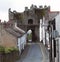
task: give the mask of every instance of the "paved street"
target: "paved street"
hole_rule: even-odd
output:
[[[39,44],[29,44],[29,48],[26,49],[25,54],[24,52],[19,61],[16,62],[42,62],[43,58],[43,57]]]

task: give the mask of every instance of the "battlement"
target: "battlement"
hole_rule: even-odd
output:
[[[30,9],[27,7],[25,7],[25,11],[36,9],[46,9],[46,8],[50,10],[50,6],[45,6],[47,5],[43,6],[41,4],[38,8],[37,6],[32,4],[30,7]]]

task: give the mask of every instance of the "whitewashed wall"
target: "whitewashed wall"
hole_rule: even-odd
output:
[[[59,33],[60,36],[60,13],[59,15],[55,17],[56,21],[56,29]],[[59,62],[60,62],[60,37],[59,39],[59,44],[58,42],[59,46],[59,54],[57,54],[59,57]],[[57,48],[58,50],[58,46],[57,44]],[[58,61],[58,57],[57,60],[55,61]],[[58,52],[57,51],[57,53],[58,53]]]
[[[18,46],[20,53],[23,48],[24,50],[24,48],[26,44],[26,38],[27,40],[26,36],[27,38],[27,34],[24,34],[22,37],[18,38]]]
[[[44,25],[44,21],[45,21],[43,17],[43,21],[41,18],[40,21],[40,41],[43,40],[43,44],[45,45],[45,27],[42,25]]]
[[[40,25],[39,29],[40,35],[40,42],[42,39],[42,24],[41,26],[42,22],[42,19],[40,19]]]
[[[43,32],[43,43],[45,46],[45,26],[42,26]],[[41,24],[45,25],[45,18],[43,16],[43,23]]]
[[[48,22],[48,20],[45,20],[44,16],[42,21],[42,19],[40,19],[40,41],[43,40],[43,44],[45,45],[45,33],[46,31],[47,40],[46,38],[46,43],[49,44],[49,40],[48,33],[46,30],[47,30]]]
[[[21,52],[20,45],[20,41],[21,43],[20,38],[18,38],[17,46],[18,46],[20,52]]]

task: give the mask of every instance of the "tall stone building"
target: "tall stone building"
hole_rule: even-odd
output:
[[[27,8],[29,7],[25,7],[25,10],[22,12],[21,13],[14,10],[12,13],[11,8],[9,10],[9,23],[10,21],[12,26],[14,22],[17,22],[18,27],[19,27],[27,32],[27,31],[31,29],[32,31],[32,41],[36,41],[39,40],[39,31],[40,19],[44,20],[43,19],[43,15],[47,21],[48,17],[49,19],[49,14],[48,14],[50,10],[50,6],[46,7],[48,6],[41,7],[43,6],[39,6],[39,8],[35,5],[31,5],[30,9]]]

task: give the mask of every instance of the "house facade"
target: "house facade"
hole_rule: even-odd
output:
[[[15,26],[7,27],[7,24],[5,27],[5,24],[1,23],[0,24],[0,45],[4,46],[5,47],[14,47],[18,48],[21,53],[22,48],[23,50],[26,44],[26,36],[25,31],[24,31],[16,26],[15,24]]]
[[[56,20],[55,16],[56,18],[58,14],[59,16],[59,12],[55,11],[56,12],[52,11],[49,11],[48,15],[48,19],[47,20],[44,16],[42,21],[42,19],[40,19],[40,41],[45,45],[49,51],[49,56],[50,62],[54,62],[55,61],[56,62],[58,59],[58,52],[57,54],[58,48],[57,50],[58,46],[57,47],[58,42],[56,40],[55,35],[53,33],[57,28],[59,26],[56,26],[56,21],[59,21],[57,20]],[[57,25],[58,25],[58,24],[57,23]],[[53,35],[54,35],[54,36],[53,37]],[[42,40],[43,41],[41,41],[41,40]]]
[[[17,37],[11,34],[5,30],[6,29],[2,27],[4,26],[0,25],[0,45],[1,45],[5,47],[17,47]]]
[[[60,62],[60,12],[59,15],[58,15],[55,17],[56,21],[56,27],[57,35],[56,33],[57,39],[56,37],[57,47],[56,45],[57,52],[56,53],[58,57],[56,61]]]

